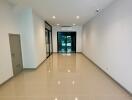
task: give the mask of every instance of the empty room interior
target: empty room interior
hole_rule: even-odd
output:
[[[0,0],[0,100],[132,100],[132,0]]]

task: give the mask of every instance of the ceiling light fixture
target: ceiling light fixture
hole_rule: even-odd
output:
[[[80,19],[80,16],[76,16],[76,19]]]
[[[56,19],[56,16],[52,16],[53,19]]]
[[[60,24],[57,24],[58,27]]]
[[[73,24],[74,27],[76,24]]]

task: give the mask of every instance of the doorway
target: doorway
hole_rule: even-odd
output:
[[[22,55],[21,48],[20,35],[16,34],[9,34],[9,36],[10,47],[11,53],[12,62],[13,70],[13,74],[15,75],[21,72],[23,69]]]
[[[53,52],[53,48],[52,39],[52,27],[49,23],[48,25],[48,22],[45,21],[45,34],[46,48],[46,55],[47,59]]]
[[[76,32],[57,32],[57,39],[58,43],[57,41],[58,45],[58,53],[76,53]]]
[[[48,58],[50,55],[50,43],[49,36],[49,32],[46,28],[45,32],[45,36],[46,44],[46,57]]]

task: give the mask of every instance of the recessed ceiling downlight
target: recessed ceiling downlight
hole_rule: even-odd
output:
[[[52,16],[53,19],[56,19],[56,16]]]
[[[60,24],[57,24],[58,27]]]
[[[80,19],[80,16],[76,16],[76,19]]]

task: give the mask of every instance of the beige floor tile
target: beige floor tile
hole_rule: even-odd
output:
[[[25,70],[17,76],[12,79],[8,82],[0,87],[0,100],[132,100],[132,97],[117,84],[106,75],[96,66],[88,60],[81,54],[77,53],[78,54],[72,54],[68,55],[60,54],[55,53],[46,60],[46,62],[41,65],[37,70]]]

